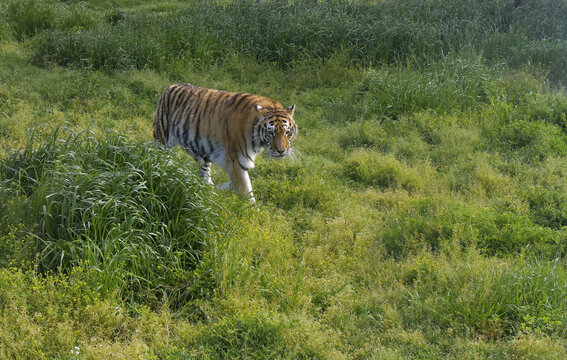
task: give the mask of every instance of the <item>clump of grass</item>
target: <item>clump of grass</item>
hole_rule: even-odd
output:
[[[541,186],[535,186],[525,190],[526,194],[525,195],[532,213],[533,218],[536,223],[558,230],[567,226],[567,195],[561,189],[555,188],[545,188]]]
[[[426,249],[438,251],[454,248],[478,248],[485,254],[492,256],[504,256],[515,253],[519,254],[524,248],[530,248],[535,253],[546,258],[552,258],[563,255],[567,248],[565,228],[556,230],[536,224],[528,216],[512,212],[502,212],[486,207],[465,204],[449,199],[426,196],[408,202],[399,206],[385,216],[379,226],[382,230],[377,236],[388,254],[400,260],[411,254]]]
[[[252,174],[255,191],[258,195],[258,199],[266,203],[271,203],[284,210],[293,212],[298,211],[300,212],[302,208],[329,213],[333,213],[336,209],[335,202],[338,196],[338,192],[331,185],[320,180],[317,175],[316,164],[311,164],[311,170],[302,169],[301,165],[311,163],[311,159],[300,154],[295,159],[279,161],[259,159],[257,168],[254,169]],[[270,176],[266,179],[267,173]]]
[[[369,186],[373,186],[382,188],[403,189],[411,192],[423,189],[426,185],[427,179],[420,174],[417,170],[409,167],[391,155],[383,155],[374,151],[361,150],[352,154],[347,161],[345,168],[346,175],[356,181]]]
[[[499,124],[496,122],[489,126],[484,128],[483,132],[487,139],[487,142],[499,150],[501,154],[505,154],[511,157],[517,157],[528,163],[538,163],[551,156],[557,156],[561,157],[567,155],[567,147],[566,143],[567,135],[559,126],[534,119],[517,119]]]
[[[445,257],[434,257],[430,254],[422,254],[414,258],[411,266],[402,271],[402,276],[408,288],[406,297],[407,305],[401,310],[403,321],[413,328],[435,324],[441,328],[464,333],[472,330],[484,339],[495,340],[511,335],[526,333],[553,334],[561,336],[567,331],[565,313],[567,302],[562,294],[565,290],[565,268],[557,261],[539,261],[536,257],[524,254],[511,264],[480,256],[471,252],[461,255],[466,261],[453,258],[449,260]]]
[[[567,100],[560,91],[557,93],[550,93],[545,96],[537,96],[534,100],[529,102],[525,107],[526,117],[534,120],[538,120],[559,126],[562,130],[567,130]]]
[[[243,313],[236,316],[229,316],[221,318],[218,322],[213,323],[209,328],[194,339],[195,352],[201,357],[206,358],[218,356],[225,358],[243,359],[250,358],[282,358],[287,352],[286,346],[282,332],[283,324],[276,321],[264,315]]]
[[[15,206],[34,240],[37,266],[44,271],[67,270],[85,261],[92,270],[103,274],[104,282],[103,291],[111,292],[117,289],[123,296],[136,298],[148,304],[165,294],[175,303],[187,298],[203,289],[191,289],[194,271],[199,265],[206,248],[225,235],[223,209],[216,203],[213,191],[204,185],[182,160],[148,142],[130,143],[123,137],[113,134],[97,137],[89,133],[65,135],[60,128],[51,133],[33,132],[28,139],[26,148],[9,156],[2,163],[2,184],[4,201],[20,202],[22,206]]]
[[[387,150],[390,146],[388,132],[379,121],[358,121],[354,122],[350,122],[340,130],[338,141],[342,148],[365,148],[369,147]]]
[[[87,29],[94,25],[98,20],[94,12],[86,8],[83,4],[67,5],[52,1],[40,0],[41,1],[27,0],[9,0],[0,7],[0,16],[5,22],[10,29],[14,38],[18,41],[29,39],[40,33],[50,30],[63,29],[72,29],[75,31]]]
[[[421,67],[418,72],[410,67],[402,66],[378,71],[370,69],[363,80],[353,88],[349,96],[341,101],[332,105],[329,114],[330,121],[354,121],[360,118],[373,119],[397,119],[402,115],[431,110],[438,114],[459,111],[477,109],[489,100],[493,89],[498,83],[498,79],[493,69],[484,64],[480,58],[463,58],[447,57],[436,63]]]
[[[170,69],[180,62],[186,66],[212,63],[221,56],[223,48],[219,39],[205,32],[199,24],[184,16],[177,16],[165,19],[157,15],[145,14],[124,18],[111,26],[101,22],[88,31],[58,30],[46,32],[36,39],[32,61],[37,64],[55,63],[59,65],[110,71],[118,69],[139,69],[147,67],[158,70]]]

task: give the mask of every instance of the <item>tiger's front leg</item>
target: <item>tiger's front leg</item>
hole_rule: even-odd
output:
[[[227,165],[227,172],[231,183],[236,193],[241,196],[246,197],[250,197],[250,202],[255,202],[255,199],[253,195],[251,183],[248,172],[247,170],[242,169],[238,163],[234,164],[235,163]]]

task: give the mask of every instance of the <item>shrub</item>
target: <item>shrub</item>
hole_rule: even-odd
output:
[[[170,342],[171,331],[163,329],[174,321],[167,310],[154,311],[144,305],[127,309],[121,300],[115,296],[101,298],[97,293],[95,285],[89,278],[90,272],[86,268],[76,267],[67,275],[43,276],[32,271],[26,272],[0,269],[0,334],[1,341],[0,357],[7,359],[53,358],[63,358],[67,359],[126,358],[136,359],[147,358],[156,353],[173,353],[176,347]]]

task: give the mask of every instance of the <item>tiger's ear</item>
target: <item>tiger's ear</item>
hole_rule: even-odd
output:
[[[287,112],[291,115],[295,114],[294,113],[295,108],[295,104],[293,104],[293,105],[287,108],[286,109]]]
[[[264,109],[263,107],[257,104],[255,104],[254,107],[257,112],[259,112]]]

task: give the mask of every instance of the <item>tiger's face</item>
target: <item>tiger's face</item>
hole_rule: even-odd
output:
[[[292,106],[283,110],[279,109],[264,108],[256,104],[256,110],[263,116],[262,139],[267,148],[268,155],[278,158],[282,158],[291,154],[292,150],[291,145],[291,141],[297,133],[297,127],[293,119],[295,105]]]

